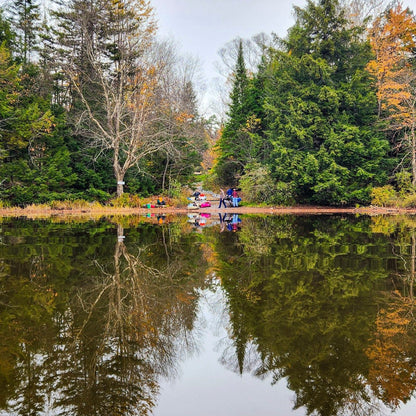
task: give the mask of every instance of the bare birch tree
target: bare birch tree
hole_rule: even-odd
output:
[[[165,68],[174,57],[155,53],[155,40],[156,26],[152,8],[148,0],[90,0],[86,2],[72,0],[68,11],[59,15],[64,33],[68,32],[68,23],[77,34],[69,44],[67,36],[59,37],[65,52],[62,68],[69,80],[72,90],[72,111],[76,116],[76,125],[78,132],[88,140],[88,144],[98,150],[97,154],[110,154],[119,197],[123,193],[125,176],[128,170],[135,167],[140,171],[140,163],[150,155],[165,149],[167,151],[174,149],[174,138],[186,123],[180,116],[180,112],[169,95],[163,94],[162,81]]]

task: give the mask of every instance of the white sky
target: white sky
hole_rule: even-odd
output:
[[[288,28],[294,24],[293,5],[303,7],[307,0],[156,0],[151,0],[158,20],[159,34],[163,37],[173,38],[178,44],[181,54],[189,54],[199,58],[201,65],[202,75],[206,82],[208,95],[213,95],[211,82],[214,78],[219,76],[214,63],[220,61],[218,51],[228,42],[238,37],[245,39],[262,32],[269,34],[273,32],[282,37],[286,36]],[[403,4],[416,12],[416,0],[403,0]]]
[[[217,59],[217,51],[229,41],[237,37],[248,38],[260,32],[270,33],[274,32],[281,36],[285,35],[287,30],[294,22],[292,14],[292,4],[305,5],[305,0],[298,0],[294,2],[286,0],[152,0],[159,23],[159,34],[167,36],[171,36],[178,40],[185,53],[191,53],[200,57],[204,65],[211,66],[213,61]],[[210,69],[205,70],[209,73]]]
[[[209,100],[215,100],[212,83],[214,78],[219,76],[214,63],[221,61],[218,52],[228,42],[238,37],[244,38],[250,38],[254,35],[263,32],[267,34],[275,33],[282,37],[286,35],[287,30],[294,22],[292,4],[302,6],[307,2],[303,0],[295,0],[294,2],[286,0],[151,0],[158,20],[159,34],[163,37],[173,38],[178,44],[181,54],[190,55],[199,58],[202,73],[205,83]],[[206,107],[208,101],[204,100]]]

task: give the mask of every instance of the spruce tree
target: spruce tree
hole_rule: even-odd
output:
[[[37,49],[40,26],[40,10],[37,0],[14,0],[10,6],[11,19],[17,35],[16,44],[18,52],[19,51],[23,65],[23,67],[31,63],[34,53]]]
[[[230,95],[230,104],[228,114],[228,119],[224,126],[219,140],[217,145],[219,153],[219,156],[216,167],[216,172],[221,183],[229,185],[235,185],[238,181],[239,176],[244,172],[245,166],[256,158],[259,146],[258,142],[257,131],[259,130],[260,120],[257,113],[261,112],[259,102],[260,97],[256,78],[251,79],[247,76],[242,41],[240,41],[234,75],[234,81],[232,91]]]
[[[339,5],[337,0],[321,0],[316,4],[309,0],[305,9],[296,8],[297,23],[290,29],[288,37],[283,43],[284,49],[276,52],[269,71],[265,104],[268,116],[268,134],[274,146],[272,167],[276,181],[292,185],[298,202],[340,205],[369,202],[371,187],[386,183],[388,170],[387,155],[388,143],[376,129],[377,100],[370,77],[365,68],[371,56],[371,51],[368,42],[362,40],[360,28],[351,27]]]

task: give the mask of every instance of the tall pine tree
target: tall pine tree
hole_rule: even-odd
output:
[[[40,8],[37,0],[15,0],[10,4],[10,9],[12,21],[17,34],[17,49],[19,50],[23,65],[24,66],[31,63],[38,44],[38,39],[40,27]]]

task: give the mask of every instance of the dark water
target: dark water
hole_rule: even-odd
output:
[[[157,416],[230,415],[413,415],[416,411],[416,307],[414,296],[416,265],[416,219],[411,217],[295,216],[229,216],[225,218],[195,215],[188,217],[124,217],[95,221],[2,219],[0,225],[0,415],[153,415]]]

